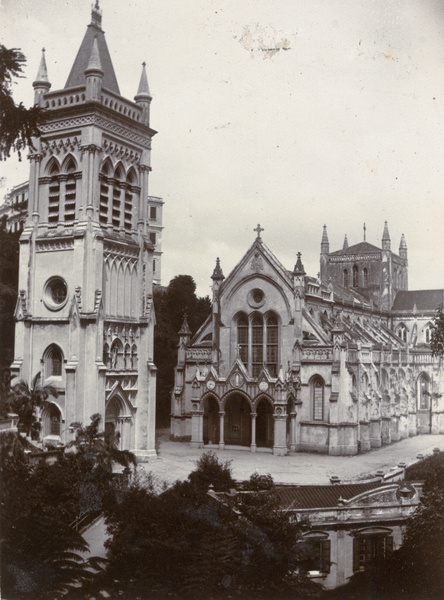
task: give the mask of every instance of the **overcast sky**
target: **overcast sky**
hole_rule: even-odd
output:
[[[444,288],[444,2],[437,0],[100,0],[106,37],[122,95],[132,99],[137,91],[142,61],[146,61],[152,97],[151,126],[158,132],[153,141],[150,193],[165,198],[162,271],[165,286],[176,274],[192,274],[201,296],[210,292],[210,277],[218,255],[226,276],[256,238],[253,229],[260,222],[264,241],[287,268],[292,269],[299,250],[308,275],[318,274],[322,225],[327,225],[331,251],[341,249],[345,233],[350,245],[362,241],[365,221],[368,241],[380,247],[384,221],[388,221],[393,250],[398,251],[401,234],[405,233],[409,254],[409,289]],[[2,0],[0,14],[2,44],[22,49],[27,58],[26,78],[14,87],[15,98],[30,106],[42,47],[46,47],[46,58],[52,90],[63,88],[90,19],[91,0]],[[28,178],[27,164],[11,160],[0,164],[0,175],[8,178],[0,194]]]

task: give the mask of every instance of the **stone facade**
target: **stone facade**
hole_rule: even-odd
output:
[[[131,449],[141,461],[154,455],[156,369],[153,360],[153,333],[155,320],[152,299],[154,246],[151,241],[150,205],[160,207],[154,227],[160,230],[162,201],[156,197],[150,204],[148,193],[151,141],[155,132],[150,126],[150,94],[144,65],[135,103],[121,96],[101,25],[102,16],[97,2],[92,10],[92,17],[64,89],[51,92],[44,53],[35,85],[35,103],[49,110],[49,116],[30,156],[29,201],[28,217],[20,239],[19,296],[15,313],[16,323],[15,358],[11,368],[13,375],[29,380],[40,370],[43,382],[55,384],[59,392],[41,416],[43,437],[67,442],[72,434],[68,429],[72,422],[89,423],[91,414],[101,413],[107,433],[119,432],[121,448]]]
[[[406,246],[401,275],[395,275],[393,265],[398,259],[392,256],[389,271],[383,265],[384,250],[374,247],[376,267],[368,257],[361,263],[353,256],[360,274],[365,267],[372,274],[368,282],[374,281],[374,294],[363,293],[359,286],[337,284],[331,270],[337,268],[324,261],[337,253],[328,253],[326,228],[321,243],[321,277],[307,277],[299,254],[293,271],[287,270],[264,244],[258,226],[256,239],[243,258],[225,280],[218,258],[213,275],[212,315],[192,339],[186,321],[181,331],[171,410],[171,434],[174,439],[189,439],[194,446],[247,446],[254,453],[259,446],[272,449],[277,456],[297,451],[314,451],[338,455],[352,455],[420,433],[444,433],[444,402],[441,396],[444,384],[440,360],[433,358],[428,347],[411,340],[403,340],[397,333],[399,314],[383,308],[400,283],[407,285]],[[387,247],[388,228],[385,224],[382,246]],[[386,283],[387,272],[398,283]],[[399,291],[411,299],[417,292]],[[403,321],[410,323],[407,313]]]

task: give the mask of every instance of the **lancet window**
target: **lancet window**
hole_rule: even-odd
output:
[[[276,378],[278,369],[279,339],[279,325],[277,316],[273,313],[264,316],[259,313],[254,313],[248,316],[242,313],[237,317],[237,339],[238,355],[252,377],[257,378],[263,366],[266,366],[271,376]]]
[[[77,166],[73,157],[70,155],[61,168],[56,159],[52,159],[48,166],[49,177],[48,184],[48,222],[54,224],[61,222],[71,222],[75,220],[76,210],[76,197],[77,179],[82,175],[77,170]]]

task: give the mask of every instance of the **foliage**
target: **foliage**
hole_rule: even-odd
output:
[[[51,396],[58,398],[58,391],[52,384],[43,384],[41,378],[40,372],[34,376],[30,386],[25,380],[21,379],[13,386],[9,404],[12,411],[17,413],[19,417],[19,429],[23,430],[29,437],[34,429],[35,432],[38,423],[37,418],[36,409],[44,407],[47,403],[47,399]]]
[[[177,361],[178,332],[181,327],[184,315],[186,313],[192,335],[195,333],[211,312],[211,304],[208,296],[202,298],[196,296],[196,285],[192,277],[188,275],[179,275],[171,280],[167,288],[155,287],[153,295],[156,315],[156,325],[154,339],[154,361],[158,370],[157,375],[157,396],[156,419],[158,425],[167,426],[170,412],[170,396],[174,383],[174,371]]]
[[[14,321],[13,316],[17,299],[18,291],[19,245],[19,233],[6,232],[5,218],[0,223],[0,327],[2,342],[2,349],[0,353],[0,409],[2,412],[1,417],[5,416],[9,409],[6,405],[6,400],[10,390],[10,375],[9,368],[14,356]]]
[[[22,103],[16,105],[13,99],[11,89],[14,78],[21,77],[26,59],[19,49],[14,48],[8,49],[0,43],[0,160],[4,160],[9,157],[11,151],[17,151],[19,159],[21,161],[21,152],[28,146],[34,150],[32,137],[40,137],[39,126],[46,120],[46,111],[38,106],[25,108]]]
[[[187,481],[179,482],[159,494],[151,487],[146,489],[133,484],[125,493],[106,508],[106,519],[111,538],[107,543],[109,564],[103,578],[98,578],[98,586],[114,597],[129,599],[193,598],[271,598],[300,598],[313,588],[306,579],[294,575],[294,547],[299,534],[299,526],[291,521],[290,516],[280,510],[277,496],[273,490],[247,492],[239,495],[229,491],[234,484],[229,463],[220,463],[214,454],[203,454]]]
[[[35,466],[30,466],[20,445],[13,443],[10,435],[8,444],[3,437],[0,449],[0,472],[2,484],[0,494],[0,506],[2,541],[2,590],[4,597],[11,600],[40,599],[54,600],[63,597],[73,586],[78,586],[90,579],[92,575],[90,568],[93,564],[83,559],[81,554],[87,550],[87,544],[80,534],[69,525],[75,513],[75,491],[78,487],[79,473],[72,469],[72,462],[63,462],[50,465],[43,461]]]
[[[434,319],[433,327],[431,333],[430,347],[432,351],[433,356],[444,356],[444,311],[441,305],[436,311]]]

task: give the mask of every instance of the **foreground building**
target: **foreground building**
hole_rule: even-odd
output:
[[[263,242],[259,225],[256,239],[233,271],[225,279],[218,259],[212,277],[212,314],[192,340],[186,319],[181,330],[171,410],[171,432],[173,439],[190,439],[192,446],[248,446],[253,453],[259,446],[271,448],[277,456],[297,451],[314,451],[338,455],[356,454],[420,433],[444,433],[443,375],[440,360],[432,357],[428,345],[434,312],[443,301],[443,290],[408,291],[407,245],[403,235],[397,255],[392,250],[387,222],[383,231],[381,249],[365,241],[349,247],[347,237],[341,250],[331,253],[325,226],[321,242],[320,273],[319,278],[307,277],[299,253],[294,269],[286,269]]]
[[[19,296],[16,309],[15,359],[11,367],[12,375],[29,381],[40,371],[44,382],[58,387],[58,398],[51,397],[49,408],[42,413],[42,433],[44,438],[64,442],[70,438],[69,425],[74,422],[89,423],[91,414],[101,413],[107,433],[119,432],[121,448],[133,450],[141,461],[154,455],[156,369],[153,360],[153,333],[155,320],[152,297],[153,279],[160,275],[160,238],[162,201],[148,196],[151,142],[155,132],[150,126],[150,93],[144,64],[134,103],[121,95],[101,24],[102,15],[97,1],[92,10],[92,17],[64,88],[51,92],[44,53],[34,87],[36,104],[49,110],[49,118],[41,128],[42,134],[31,153],[27,219],[20,240]]]

